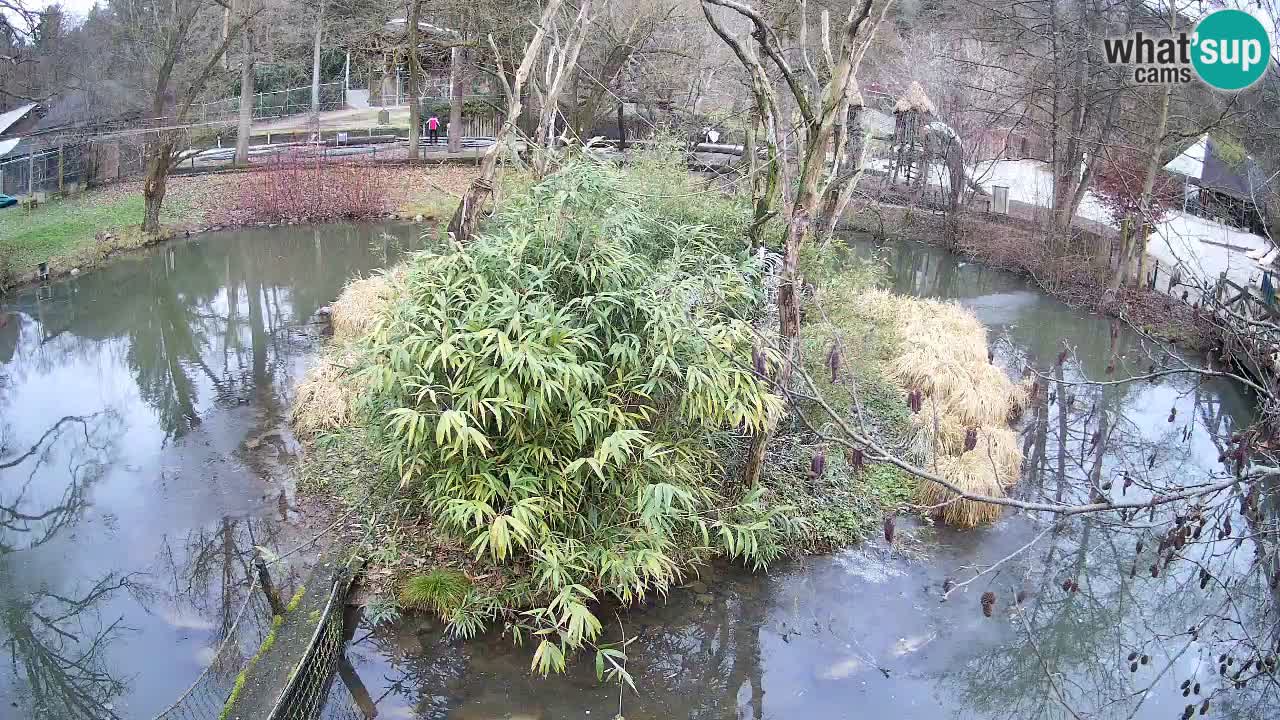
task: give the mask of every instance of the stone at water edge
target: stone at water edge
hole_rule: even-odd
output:
[[[419,215],[415,215],[414,220],[415,222],[420,223],[424,222],[424,216],[421,214],[417,214]]]

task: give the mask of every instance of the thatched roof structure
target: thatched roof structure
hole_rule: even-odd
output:
[[[901,113],[915,111],[927,114],[933,114],[937,110],[926,94],[923,88],[917,81],[913,81],[904,95],[898,99],[894,109],[894,113]]]

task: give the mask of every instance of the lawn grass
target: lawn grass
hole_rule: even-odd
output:
[[[99,230],[123,228],[131,224],[138,224],[142,218],[143,201],[141,196],[119,195],[110,199],[100,198],[98,193],[89,193],[72,198],[52,201],[28,211],[15,207],[0,212],[0,252],[8,253],[11,263],[17,271],[27,270],[42,262],[67,256],[77,250],[85,243],[93,240]]]
[[[41,262],[48,262],[51,275],[62,275],[74,269],[87,269],[96,265],[116,251],[142,247],[167,237],[172,233],[164,232],[155,237],[143,235],[140,230],[144,203],[138,185],[126,185],[91,191],[69,198],[50,200],[29,211],[16,207],[0,210],[0,290],[35,279]],[[189,204],[177,198],[166,199],[161,222],[184,216]],[[100,233],[111,237],[99,240]]]

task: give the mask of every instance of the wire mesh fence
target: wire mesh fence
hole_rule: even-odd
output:
[[[83,186],[88,179],[85,173],[87,146],[84,142],[42,150],[0,161],[0,193],[15,196],[29,195],[36,193],[53,193],[65,191],[70,188]]]
[[[278,118],[310,112],[312,108],[312,87],[307,86],[254,94],[253,103],[253,119],[258,120]],[[241,102],[239,96],[203,104],[197,116],[203,121],[219,119],[231,119],[239,116]],[[319,111],[328,111],[342,109],[345,105],[345,90],[342,82],[332,82],[319,85]]]
[[[343,569],[335,578],[326,604],[317,617],[307,618],[315,623],[315,632],[301,658],[290,674],[288,682],[268,720],[315,720],[326,706],[340,660],[344,658],[347,636],[345,632],[344,613],[346,592],[350,582],[350,574]],[[362,718],[364,714],[356,714],[349,717]]]
[[[271,626],[272,611],[256,576],[247,588],[245,597],[207,667],[171,705],[155,716],[155,720],[217,720],[221,715],[238,677],[267,635]]]

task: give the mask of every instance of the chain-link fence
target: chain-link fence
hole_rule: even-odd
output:
[[[188,688],[171,705],[155,716],[155,720],[216,720],[221,717],[228,698],[232,693],[237,678],[264,640],[271,627],[272,610],[256,576],[249,585],[244,598],[210,663]]]

